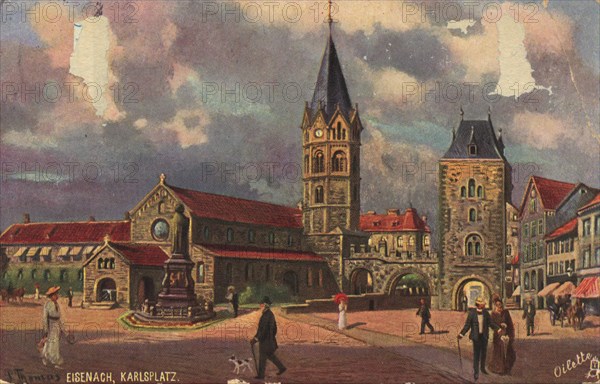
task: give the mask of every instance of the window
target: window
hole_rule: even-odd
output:
[[[477,197],[479,198],[483,198],[484,196],[484,191],[483,186],[478,186],[477,189]]]
[[[475,181],[474,179],[470,179],[468,183],[468,196],[470,197],[474,197],[475,195]]]
[[[589,268],[590,266],[590,259],[591,249],[592,248],[588,247],[584,250],[583,255],[583,268]]]
[[[552,250],[553,248],[552,243],[548,243],[547,246],[547,251],[546,249],[547,255],[551,255],[553,254]]]
[[[312,287],[313,285],[313,273],[312,268],[308,267],[307,270],[307,285],[308,287]]]
[[[43,277],[45,281],[49,281],[51,276],[50,270],[46,269],[43,274]],[[22,270],[20,270],[21,277],[22,279]]]
[[[549,274],[551,277],[554,273],[554,270],[553,263],[550,263],[549,266]]]
[[[293,246],[294,242],[293,236],[290,234],[288,234],[288,238],[287,243],[288,247],[289,247]]]
[[[271,244],[271,245],[275,244],[275,236],[274,232],[270,232],[269,234],[268,241],[269,239],[269,244]]]
[[[596,216],[595,215],[594,232],[596,235],[600,235],[600,215]]]
[[[324,167],[324,156],[322,151],[317,151],[313,156],[313,172],[316,173],[320,173],[324,172],[325,168]]]
[[[169,225],[166,220],[162,219],[159,219],[154,221],[151,227],[151,233],[153,238],[158,241],[164,241],[168,239],[169,235]]]
[[[590,219],[586,219],[584,220],[583,221],[583,236],[589,236],[591,233],[591,221]]]
[[[323,187],[321,186],[317,186],[315,189],[315,203],[323,203],[324,201]]]
[[[196,283],[204,283],[205,281],[205,266],[203,262],[198,262],[196,268]]]
[[[209,240],[210,238],[210,228],[207,226],[205,226],[204,229],[204,238],[205,240]]]
[[[506,255],[512,255],[512,248],[511,244],[507,244],[506,249]]]
[[[594,258],[592,262],[592,266],[597,267],[595,266],[600,266],[600,247],[596,247],[595,250],[594,254]]]
[[[335,152],[332,158],[332,171],[335,172],[345,172],[347,169],[347,159],[345,153],[342,151],[339,151]]]
[[[34,268],[31,272],[31,279],[34,280],[37,278],[37,270],[35,269]]]
[[[414,246],[415,244],[415,236],[412,235],[410,236],[409,237],[408,245],[410,246]]]
[[[565,265],[564,261],[560,261],[559,264],[559,274],[564,274],[565,270]]]
[[[535,213],[537,210],[537,205],[536,200],[537,199],[533,198],[531,199],[530,200],[529,209],[531,213]]]
[[[310,156],[306,155],[304,157],[304,171],[305,173],[309,173],[310,168],[309,167],[309,157]]]
[[[67,270],[63,269],[59,271],[61,272],[60,273],[59,278],[61,282],[65,281],[69,281],[68,276]]]
[[[230,284],[233,282],[233,265],[230,263],[229,262],[226,266],[226,274],[225,279],[229,285]]]
[[[532,223],[531,221],[531,237],[535,237],[537,234],[537,221],[533,221]]]
[[[529,246],[526,244],[524,247],[524,261],[527,262],[529,261]]]
[[[562,240],[558,243],[560,243],[560,253],[564,253],[565,251],[565,244],[563,240]]]
[[[404,247],[404,243],[403,236],[398,236],[397,239],[397,244],[399,248],[403,248]]]
[[[476,234],[471,234],[466,238],[466,242],[467,256],[481,256],[482,254],[482,240],[480,236]]]
[[[468,148],[469,148],[469,155],[473,156],[477,155],[477,146],[474,144],[470,144]]]
[[[543,221],[544,220],[540,219],[538,221],[538,233],[539,235],[543,235],[544,233]]]
[[[424,235],[423,240],[424,247],[428,247],[430,244],[430,240],[428,235]]]
[[[531,289],[535,290],[537,285],[537,276],[536,271],[532,271],[534,272],[531,272]]]
[[[323,269],[319,269],[318,274],[318,283],[319,287],[323,287],[324,273]]]
[[[525,224],[523,228],[523,236],[524,238],[528,238],[529,236],[529,229],[528,224]]]
[[[537,258],[537,243],[533,243],[532,245],[531,243],[531,260],[536,260]]]
[[[104,265],[104,260],[103,258],[99,258],[97,262],[97,269],[103,269]]]
[[[21,269],[19,269],[17,274],[17,278],[18,280],[22,280],[23,278],[23,270]],[[46,270],[44,273],[44,277],[46,277],[46,272],[50,272]],[[47,278],[46,279],[47,281]]]
[[[248,242],[250,243],[254,243],[255,241],[255,231],[251,229],[248,232]]]
[[[162,214],[165,213],[165,203],[161,201],[160,203],[159,201],[158,208],[158,214]]]
[[[462,186],[464,187],[461,187],[460,192],[460,197],[462,198],[466,198],[466,187]]]
[[[78,281],[83,281],[84,274],[83,269],[80,269],[78,272]]]
[[[234,230],[232,228],[228,228],[227,231],[227,242],[233,242],[234,238]]]
[[[530,281],[529,274],[530,273],[526,272],[524,278],[524,284],[525,290],[529,290],[530,285]]]
[[[248,281],[254,280],[254,268],[252,263],[248,263],[245,268],[245,280]]]
[[[469,211],[469,222],[475,222],[477,219],[477,213],[476,209],[472,208]]]

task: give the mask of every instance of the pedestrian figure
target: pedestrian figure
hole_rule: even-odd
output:
[[[235,290],[235,286],[229,286],[228,288],[228,292],[226,296],[226,300],[228,300],[229,304],[229,309],[230,313],[232,313],[234,318],[238,317],[239,299],[238,293]]]
[[[527,297],[526,302],[523,313],[522,318],[526,320],[527,332],[527,336],[534,335],[534,322],[536,313],[536,309],[531,297]]]
[[[46,295],[49,299],[44,306],[42,324],[44,332],[41,344],[43,344],[42,355],[42,363],[45,365],[51,364],[55,366],[55,368],[62,369],[63,360],[60,354],[60,338],[64,333],[65,335],[64,324],[58,302],[60,286],[55,286],[48,289]]]
[[[467,312],[468,310],[468,300],[467,295],[463,293],[462,298],[462,308],[464,312]]]
[[[432,334],[434,332],[434,328],[430,323],[429,319],[430,321],[431,315],[430,310],[424,298],[420,298],[420,306],[416,314],[417,316],[421,316],[421,329],[419,334],[421,335],[425,333],[425,327],[427,326]]]
[[[34,295],[35,300],[39,300],[40,299],[40,295],[39,290],[40,286],[39,283],[36,282],[34,286],[35,286],[35,297]]]
[[[345,330],[347,327],[347,309],[348,299],[347,295],[343,293],[338,293],[334,298],[334,302],[338,304],[338,309],[339,313],[338,318],[338,330]]]
[[[494,303],[494,308],[491,314],[491,318],[494,323],[502,328],[501,334],[494,332],[493,343],[493,351],[491,361],[489,365],[492,372],[502,375],[509,374],[516,360],[516,354],[513,346],[515,335],[514,325],[512,319],[508,310],[504,309],[502,301],[498,298]]]
[[[68,294],[68,307],[72,307],[73,296],[73,292],[72,287],[69,287]]]
[[[466,321],[462,330],[456,337],[460,340],[470,331],[469,337],[473,345],[473,359],[474,379],[478,380],[480,368],[482,373],[487,374],[485,367],[487,350],[489,335],[489,327],[500,333],[501,327],[492,322],[489,312],[485,308],[485,301],[481,298],[476,299],[476,309],[471,309],[468,314]]]
[[[256,379],[264,379],[267,358],[278,368],[277,376],[283,374],[287,369],[274,353],[278,347],[276,339],[277,329],[276,321],[274,315],[270,309],[271,301],[266,295],[261,302],[260,306],[262,313],[258,326],[257,332],[253,339],[249,340],[253,347],[255,343],[259,342],[259,364]]]

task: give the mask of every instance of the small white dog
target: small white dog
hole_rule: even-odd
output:
[[[239,359],[237,359],[235,355],[232,355],[228,360],[234,364],[234,368],[233,372],[236,374],[240,374],[240,370],[243,372],[245,372],[247,368],[248,370],[252,371],[252,365],[251,367],[250,363],[252,360],[252,358],[248,358],[243,360]]]

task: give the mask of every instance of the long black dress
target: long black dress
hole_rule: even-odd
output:
[[[504,323],[506,324],[505,333],[509,338],[507,345],[501,340],[501,335],[494,331],[493,342],[493,352],[491,356],[491,360],[488,366],[492,372],[503,375],[505,374],[509,374],[516,360],[516,353],[514,349],[515,330],[509,311],[504,309],[500,312],[494,311],[491,312],[491,318],[493,322],[500,326]]]

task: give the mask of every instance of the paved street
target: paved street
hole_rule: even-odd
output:
[[[2,322],[2,353],[0,359],[1,377],[6,380],[9,371],[14,374],[16,369],[22,369],[27,374],[34,375],[58,373],[64,383],[68,372],[91,371],[113,371],[113,377],[118,383],[120,372],[141,371],[175,371],[181,383],[225,383],[229,379],[239,378],[252,383],[254,372],[245,372],[238,376],[232,373],[234,365],[227,360],[232,355],[242,358],[251,357],[248,341],[255,332],[259,314],[255,311],[246,311],[237,319],[229,319],[206,329],[183,332],[129,331],[117,324],[116,320],[123,310],[101,311],[66,308],[64,312],[68,325],[75,333],[78,342],[72,345],[63,343],[61,349],[65,362],[62,372],[41,365],[35,345],[39,332],[41,304],[29,302],[21,305],[0,306]],[[269,381],[287,383],[402,383],[406,382],[427,383],[455,383],[465,382],[456,375],[385,348],[376,348],[354,338],[296,319],[288,319],[275,310],[278,322],[280,348],[278,353],[289,369],[282,378],[274,376],[275,368],[270,365],[267,371]]]

